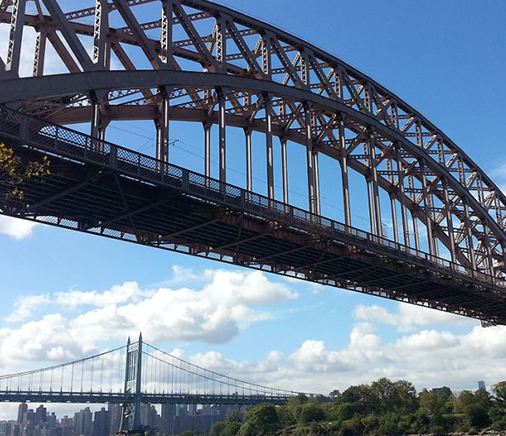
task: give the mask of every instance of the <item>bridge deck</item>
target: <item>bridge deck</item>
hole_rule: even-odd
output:
[[[17,147],[17,153],[25,158],[36,159],[46,154],[50,157],[52,174],[41,179],[29,179],[24,184],[25,199],[23,203],[3,200],[0,206],[5,213],[77,230],[219,260],[397,300],[418,304],[479,319],[490,324],[506,324],[506,288],[501,280],[362,231],[218,181],[106,142],[101,142],[86,135],[27,116],[0,109],[0,139]],[[4,176],[0,176],[0,195],[11,189]]]
[[[83,404],[87,403],[102,404],[108,403],[119,404],[124,404],[133,401],[134,395],[128,394],[109,392],[63,392],[41,391],[11,391],[7,392],[0,392],[0,402],[13,402],[17,403],[24,402],[47,403],[70,403]],[[249,395],[183,394],[173,393],[169,394],[163,393],[145,393],[141,395],[141,402],[147,404],[198,404],[247,405],[264,404],[285,405],[290,396]]]

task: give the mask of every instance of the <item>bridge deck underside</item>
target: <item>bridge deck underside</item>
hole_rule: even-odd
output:
[[[469,316],[496,324],[506,324],[505,291],[501,288],[463,275],[457,276],[437,268],[429,262],[414,261],[412,257],[377,247],[346,234],[329,236],[323,232],[311,230],[286,221],[282,212],[277,220],[272,213],[268,216],[259,208],[257,213],[205,195],[195,195],[182,188],[181,179],[157,183],[148,177],[134,176],[134,171],[126,167],[121,169],[95,164],[88,158],[81,161],[55,153],[50,156],[52,174],[41,179],[28,179],[22,187],[25,197],[22,207],[13,203],[3,207],[4,212],[56,225],[147,245],[206,257],[281,274],[296,276],[304,279]],[[36,148],[32,142],[31,148],[20,147],[17,152],[29,159],[38,159],[48,151]],[[13,188],[0,178],[0,195]],[[13,137],[6,139],[13,143]]]

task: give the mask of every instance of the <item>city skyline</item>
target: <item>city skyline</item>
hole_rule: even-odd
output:
[[[122,406],[117,404],[97,405],[74,405],[75,412],[60,416],[42,404],[33,409],[28,407],[35,403],[20,403],[17,407],[17,419],[0,420],[0,436],[109,436],[114,435],[118,432],[121,420]],[[227,415],[234,411],[244,415],[246,409],[235,406],[204,405],[204,406],[176,404],[153,405],[141,404],[141,422],[144,427],[157,430],[162,434],[178,434],[186,430],[194,430],[200,432],[207,432],[215,422],[224,421]]]

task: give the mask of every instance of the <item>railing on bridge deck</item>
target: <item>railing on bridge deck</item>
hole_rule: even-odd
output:
[[[387,254],[442,273],[460,276],[477,283],[482,282],[503,289],[506,285],[503,280],[470,268],[393,241],[312,213],[296,207],[205,176],[175,165],[160,161],[152,157],[90,136],[66,127],[61,126],[0,106],[0,135],[11,139],[78,162],[86,162],[120,171],[126,175],[145,181],[164,184],[188,194],[211,200],[234,208],[238,208],[279,222],[283,222],[300,229],[322,234],[342,242],[349,242],[373,251]]]

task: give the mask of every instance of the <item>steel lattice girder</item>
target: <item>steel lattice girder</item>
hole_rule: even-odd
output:
[[[267,132],[307,146],[310,206],[318,212],[318,153],[324,153],[340,162],[347,191],[347,166],[366,176],[369,188],[371,230],[381,237],[381,209],[378,187],[390,194],[393,211],[400,204],[405,244],[418,246],[418,230],[414,228],[415,240],[410,240],[407,211],[426,227],[431,253],[437,255],[438,242],[448,248],[454,262],[503,278],[506,270],[505,196],[482,170],[454,143],[418,112],[376,82],[330,54],[279,29],[226,7],[202,0],[164,0],[159,19],[144,23],[139,22],[134,7],[152,0],[116,0],[111,4],[98,0],[95,8],[63,13],[57,0],[42,0],[50,15],[46,15],[37,0],[38,15],[25,14],[22,0],[4,1],[0,5],[0,22],[11,23],[10,58],[0,64],[0,79],[5,81],[0,92],[0,102],[14,104],[22,110],[62,123],[91,120],[96,135],[101,135],[110,120],[133,119],[175,119],[220,124],[222,137],[227,124]],[[19,65],[15,58],[19,50],[23,25],[35,27],[41,39],[47,37],[72,75],[16,80]],[[137,71],[124,47],[138,45],[153,67],[153,71]],[[90,59],[76,35],[93,36],[95,59]],[[34,69],[40,77],[44,67],[44,44],[37,44]],[[193,60],[205,73],[182,72],[178,59]],[[127,26],[114,29],[108,26],[108,15],[119,12]],[[202,20],[215,22],[212,34],[202,33],[195,23]],[[110,71],[112,50],[128,72]],[[73,20],[95,14],[95,26]],[[173,30],[177,27],[187,35],[187,39],[174,40]],[[160,42],[145,31],[161,27]],[[347,224],[351,224],[347,192],[345,202]],[[165,116],[160,113],[161,102],[166,102]],[[56,31],[64,37],[69,49],[62,44]],[[263,118],[258,113],[266,109],[267,117]],[[394,238],[401,241],[395,228]]]

